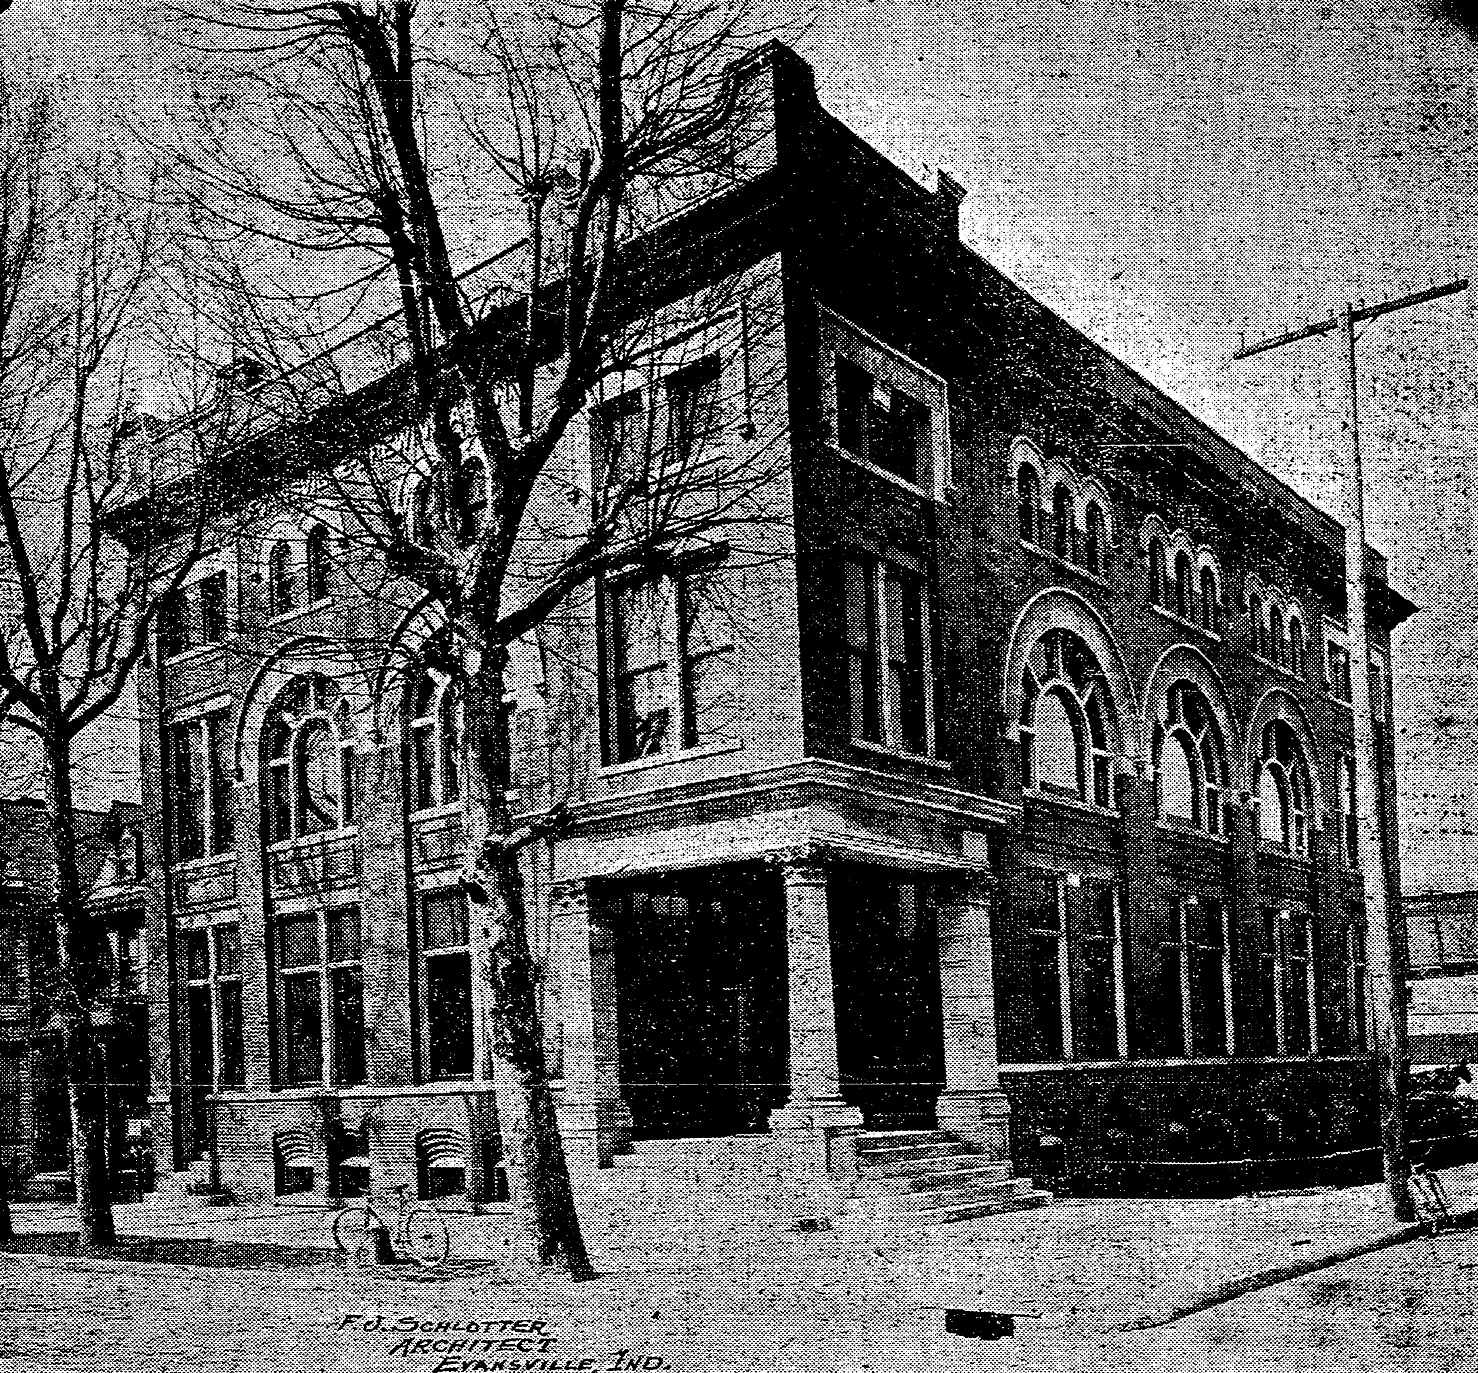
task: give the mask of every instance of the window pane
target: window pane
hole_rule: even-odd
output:
[[[711,354],[669,376],[664,383],[667,398],[668,422],[666,463],[680,471],[688,467],[696,451],[715,431],[717,390],[720,373],[718,356]]]
[[[1083,792],[1081,749],[1078,726],[1060,692],[1048,691],[1038,698],[1032,724],[1035,732],[1034,767],[1037,785],[1044,789],[1081,797]]]
[[[1259,808],[1261,836],[1268,842],[1286,845],[1288,837],[1287,797],[1275,767],[1264,765],[1259,784]]]
[[[1011,895],[1003,953],[1005,975],[1000,982],[1003,1054],[1009,1061],[1026,1062],[1060,1059],[1063,1052],[1061,982],[1058,958],[1059,917],[1056,876],[1052,874],[1024,869],[1018,874]]]
[[[279,968],[284,969],[315,967],[319,964],[319,942],[318,919],[316,913],[310,912],[305,914],[280,917],[278,924],[279,946]]]
[[[201,768],[198,754],[201,726],[200,722],[194,721],[175,726],[171,732],[173,759],[173,789],[176,859],[188,860],[200,857],[204,854],[204,823]]]
[[[929,408],[913,398],[885,384],[875,384],[872,389],[869,406],[868,459],[888,471],[911,482],[921,482],[930,431]]]
[[[218,1002],[220,1047],[219,1069],[221,1082],[226,1085],[239,1085],[244,1083],[244,1048],[242,1015],[241,984],[237,981],[222,982],[217,988]]]
[[[422,947],[428,950],[463,947],[468,945],[469,924],[466,900],[461,894],[456,892],[431,895],[422,898]]]
[[[435,749],[435,728],[433,722],[425,719],[412,727],[413,809],[426,809],[436,804],[435,793],[436,760]]]
[[[646,466],[646,409],[642,391],[638,389],[620,395],[597,406],[593,418],[593,434],[596,450],[604,466],[603,478],[607,492],[618,493],[636,479]]]
[[[199,587],[202,636],[205,642],[218,642],[226,637],[226,599],[227,585],[225,572],[218,572],[203,579]]]
[[[291,839],[291,796],[289,768],[285,761],[270,766],[267,777],[268,833],[270,843]]]
[[[922,633],[923,621],[921,581],[889,568],[884,575],[888,629],[889,683],[888,742],[916,752],[925,750],[925,692]]]
[[[337,1053],[336,1080],[339,1084],[352,1085],[365,1082],[365,1040],[361,970],[357,967],[338,967],[331,971],[331,998],[334,1021],[334,1039]]]
[[[1108,884],[1086,881],[1076,891],[1069,889],[1070,927],[1079,963],[1074,1009],[1074,1050],[1079,1059],[1106,1059],[1118,1057],[1116,996],[1113,961],[1114,939],[1114,892]]]
[[[196,981],[206,979],[209,974],[206,930],[189,930],[184,933],[184,953],[185,975],[188,980]]]
[[[1166,737],[1162,744],[1160,764],[1161,806],[1166,817],[1193,824],[1197,818],[1197,786],[1187,742],[1181,733],[1175,732]]]
[[[235,768],[233,743],[227,712],[218,712],[207,717],[204,723],[207,731],[207,754],[210,772],[211,848],[215,854],[230,852],[234,842],[234,799],[232,785]]]
[[[838,442],[841,447],[856,456],[867,457],[867,409],[874,379],[863,369],[846,358],[838,357],[836,361]]]
[[[360,937],[360,909],[356,905],[330,910],[327,914],[328,958],[331,963],[357,961],[361,958]]]
[[[338,828],[339,820],[340,765],[338,740],[326,723],[320,720],[306,725],[299,736],[299,784],[300,834],[311,834]]]
[[[282,1047],[284,1080],[297,1084],[321,1082],[323,1078],[322,1063],[322,1021],[320,997],[320,974],[313,972],[282,977],[284,1043]]]
[[[436,955],[425,960],[428,1045],[428,1076],[433,1079],[468,1076],[472,1069],[472,1016],[470,955],[461,953]]]
[[[237,976],[241,975],[241,941],[239,924],[217,926],[212,931],[215,943],[216,973],[217,978]]]
[[[880,743],[878,700],[878,671],[873,579],[873,567],[848,560],[844,573],[849,665],[849,701],[852,737]]]
[[[308,534],[305,553],[307,588],[307,600],[312,603],[328,595],[328,569],[327,538],[325,530],[321,526],[313,528]]]
[[[618,755],[623,760],[663,753],[676,746],[671,731],[672,687],[671,673],[678,656],[678,610],[675,584],[665,577],[622,588],[615,595],[615,630]]]

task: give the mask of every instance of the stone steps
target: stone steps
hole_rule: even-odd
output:
[[[858,1140],[858,1193],[846,1207],[849,1216],[912,1226],[951,1223],[1012,1210],[1047,1205],[1052,1195],[1033,1188],[1029,1180],[1011,1176],[1009,1163],[984,1159],[977,1148],[942,1131],[865,1132]]]

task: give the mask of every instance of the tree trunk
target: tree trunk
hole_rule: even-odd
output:
[[[70,776],[71,758],[68,741],[52,741],[47,750],[47,772],[52,804],[51,825],[57,884],[58,965],[53,1017],[61,1021],[63,1060],[67,1072],[79,1244],[84,1248],[101,1248],[114,1244],[115,1234],[108,1174],[106,1140],[107,1087],[103,1079],[101,1055],[89,1012],[87,989],[93,969],[84,966],[85,942],[82,937],[88,915],[83,897],[77,859],[78,839]]]
[[[467,682],[466,718],[470,768],[469,849],[465,884],[471,899],[474,927],[481,935],[481,972],[489,1003],[487,1020],[491,1052],[503,1070],[496,1076],[516,1092],[516,1101],[499,1092],[497,1106],[505,1165],[511,1169],[513,1201],[539,1265],[564,1268],[575,1282],[596,1277],[583,1240],[546,1065],[539,988],[541,973],[532,954],[519,855],[524,844],[514,836],[506,799],[511,780],[511,742],[505,701],[506,651],[495,648],[482,654],[482,662]]]

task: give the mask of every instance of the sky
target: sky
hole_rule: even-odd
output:
[[[1430,0],[998,0],[819,0],[819,14],[796,45],[815,66],[822,103],[905,168],[928,182],[942,164],[970,189],[962,210],[963,235],[993,264],[1319,503],[1337,511],[1343,392],[1335,340],[1314,341],[1233,363],[1236,346],[1328,316],[1348,301],[1377,301],[1478,272],[1478,45]],[[1392,581],[1423,609],[1397,642],[1396,682],[1407,888],[1478,888],[1478,642],[1473,631],[1478,540],[1473,494],[1478,426],[1478,294],[1469,293],[1367,325],[1359,343],[1370,540],[1392,556]],[[73,66],[79,88],[148,97],[158,68],[132,8],[113,0],[16,0],[0,23],[0,42],[29,45]]]

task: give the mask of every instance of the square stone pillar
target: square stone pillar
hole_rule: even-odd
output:
[[[827,874],[823,863],[810,855],[780,863],[786,907],[788,973],[789,1096],[785,1106],[771,1113],[769,1123],[776,1150],[797,1189],[797,1205],[812,1216],[834,1210],[839,1197],[851,1194],[856,1173],[856,1138],[862,1126],[862,1113],[843,1099],[840,1090]]]
[[[936,1099],[938,1127],[982,1148],[992,1159],[1009,1160],[1009,1105],[1000,1085],[995,1021],[991,924],[995,888],[994,879],[982,874],[941,888],[934,895],[938,934],[945,1079],[945,1091]]]
[[[560,1011],[563,1034],[562,1051],[564,1088],[557,1105],[571,1171],[575,1172],[610,1166],[612,1155],[629,1144],[633,1120],[620,1094],[616,1017],[615,932],[593,912],[584,881],[557,884],[550,892],[552,951],[557,961]]]

